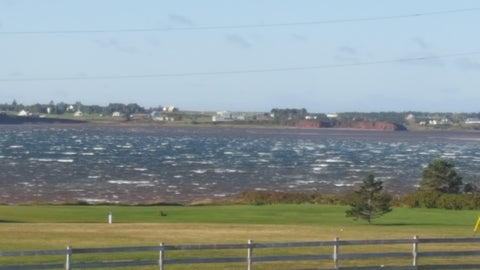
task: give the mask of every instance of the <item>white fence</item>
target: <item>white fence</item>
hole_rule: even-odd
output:
[[[0,251],[0,257],[13,257],[20,256],[24,257],[41,256],[65,256],[64,261],[56,263],[0,265],[0,270],[61,269],[71,270],[69,269],[105,268],[135,266],[153,266],[157,269],[164,270],[170,265],[226,264],[239,263],[244,265],[247,270],[262,269],[262,263],[273,262],[321,261],[329,263],[331,267],[323,268],[305,268],[301,270],[326,269],[384,269],[395,270],[418,269],[480,269],[480,238],[437,238],[421,239],[416,236],[411,239],[361,240],[341,240],[336,238],[332,241],[269,243],[255,243],[250,240],[245,244],[213,244],[191,245],[166,245],[162,243],[156,246],[119,247],[99,248],[70,248],[59,250],[5,251]],[[76,261],[73,255],[82,254],[105,253],[129,253],[131,252],[147,252],[156,253],[157,259],[149,260],[122,258],[122,260],[110,261],[86,262]],[[200,250],[245,250],[245,256],[231,257],[195,257],[167,258],[165,254],[177,251],[197,251]],[[342,248],[349,246],[375,246],[375,250],[395,250],[394,247],[400,245],[411,245],[411,250],[401,249],[397,251],[381,252],[351,252],[341,253]],[[283,249],[283,255],[254,255],[254,251],[262,249]],[[409,264],[401,265],[381,265],[388,258],[401,258],[408,260]],[[442,263],[419,265],[419,258],[443,258]],[[285,249],[291,250],[304,247],[310,250],[307,254],[298,254],[284,253]],[[318,247],[330,247],[331,252],[320,254],[311,254],[311,250]],[[350,266],[358,261],[369,259],[370,266]],[[443,244],[454,244],[458,246],[452,250]],[[419,251],[420,244],[426,247],[425,251]],[[341,262],[349,262],[348,266],[342,267]],[[474,263],[471,259],[476,257],[478,262]],[[444,245],[441,249],[437,247]]]

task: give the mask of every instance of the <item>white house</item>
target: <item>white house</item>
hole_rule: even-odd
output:
[[[30,116],[33,115],[29,112],[25,110],[22,110],[16,115],[21,116]]]
[[[82,117],[83,116],[83,112],[79,111],[76,111],[74,114],[75,117]]]
[[[112,117],[121,117],[122,115],[120,112],[116,111],[112,113]]]
[[[174,106],[168,106],[170,107],[165,107],[164,106],[163,111],[171,113],[174,112],[178,111],[178,109]]]
[[[75,111],[75,109],[74,105],[68,105],[66,109],[67,112],[71,112]]]
[[[480,119],[478,118],[467,118],[465,122],[465,124],[480,124]]]

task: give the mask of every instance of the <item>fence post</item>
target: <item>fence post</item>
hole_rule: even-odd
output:
[[[339,239],[337,236],[335,239],[334,237],[335,244],[334,242],[333,259],[334,269],[338,269],[339,267],[338,261],[339,259],[339,242],[338,244]]]
[[[67,270],[71,270],[71,264],[72,254],[72,250],[71,246],[67,246],[66,256],[65,269]]]
[[[413,266],[417,266],[418,264],[418,246],[419,240],[418,235],[415,235],[413,238],[413,248],[412,252],[413,258]]]
[[[253,247],[253,242],[252,240],[248,240],[247,258],[247,270],[251,270],[253,269],[252,266]]]
[[[164,270],[164,259],[165,253],[164,255],[165,246],[163,242],[160,243],[159,256],[159,268],[160,270]]]

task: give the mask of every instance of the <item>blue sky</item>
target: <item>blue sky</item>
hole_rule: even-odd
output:
[[[480,24],[480,2],[472,0],[404,0],[400,1],[362,0],[99,0],[66,1],[62,0],[0,0],[0,103],[16,101],[24,104],[60,102],[106,105],[111,102],[136,103],[146,107],[173,105],[185,110],[269,111],[273,108],[306,108],[309,112],[382,111],[480,112],[480,36],[477,29]],[[132,32],[115,30],[138,29]]]

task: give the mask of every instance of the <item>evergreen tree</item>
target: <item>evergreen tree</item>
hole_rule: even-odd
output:
[[[454,168],[453,164],[444,159],[436,159],[429,164],[423,171],[422,176],[422,180],[420,184],[420,190],[427,192],[452,193],[459,193],[462,185],[462,177],[459,176]]]
[[[362,184],[359,190],[355,191],[354,195],[350,204],[351,208],[345,212],[347,217],[352,217],[356,220],[357,219],[361,219],[366,220],[370,225],[373,218],[377,218],[391,211],[390,204],[391,198],[388,194],[383,191],[383,181],[375,181],[374,175],[370,174],[364,179]]]

